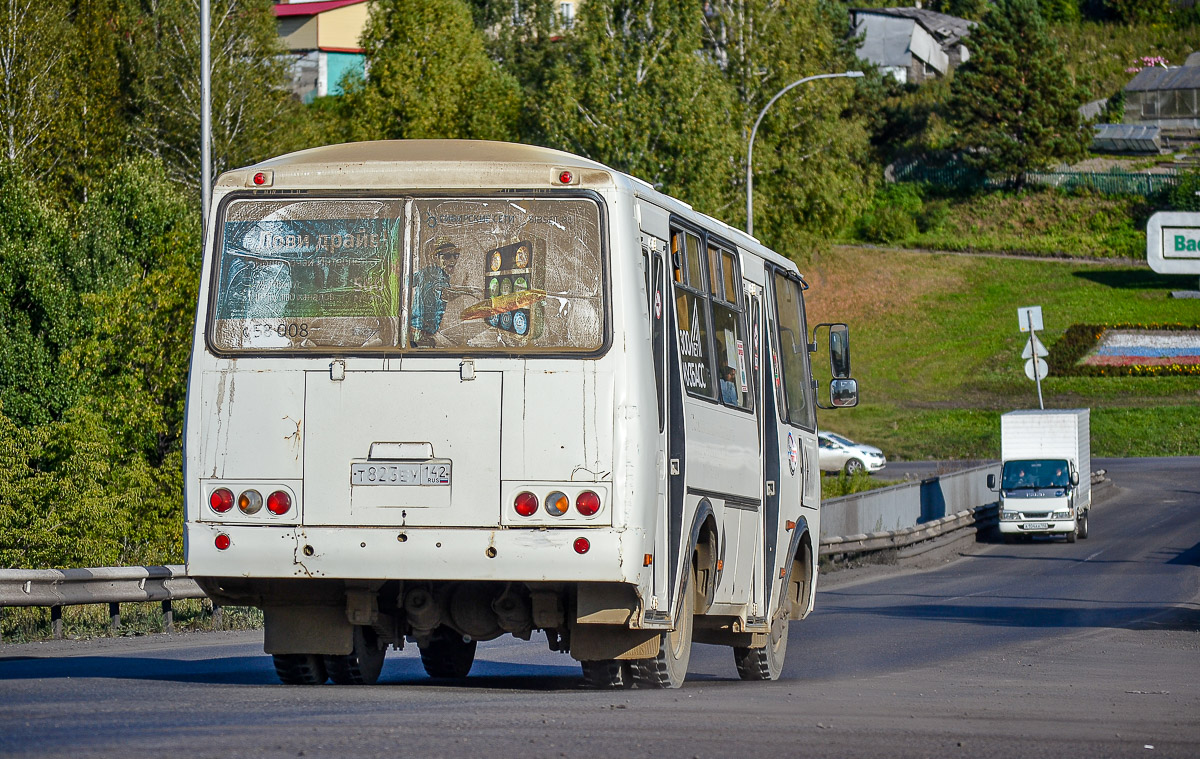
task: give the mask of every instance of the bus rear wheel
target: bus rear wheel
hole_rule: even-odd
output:
[[[328,678],[322,656],[313,654],[274,654],[273,659],[276,673],[282,683],[290,685],[320,685],[325,683]]]
[[[681,591],[682,600],[676,627],[672,632],[662,634],[659,653],[654,658],[635,660],[632,667],[635,682],[643,687],[670,689],[681,687],[685,681],[692,647],[693,616],[695,608],[693,569],[689,563],[684,572],[684,585]]]
[[[585,682],[591,687],[599,689],[621,689],[631,687],[633,683],[631,661],[614,660],[580,661]]]
[[[465,641],[461,635],[446,627],[441,627],[427,645],[420,647],[421,660],[426,673],[433,678],[457,679],[467,677],[473,665],[477,644],[475,640]]]
[[[361,626],[355,626],[353,634],[353,647],[351,653],[346,655],[325,655],[324,665],[329,677],[336,685],[368,685],[377,682],[382,668],[386,651],[378,646],[378,641],[373,629]]]
[[[747,681],[772,681],[778,679],[782,671],[787,649],[789,622],[787,609],[781,609],[777,614],[772,624],[767,645],[761,648],[745,648],[737,647],[733,649],[736,667],[740,678]]]

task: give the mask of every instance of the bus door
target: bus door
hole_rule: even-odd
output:
[[[674,333],[668,327],[670,304],[665,261],[667,243],[654,235],[643,233],[641,237],[644,274],[646,281],[647,302],[652,346],[653,374],[656,402],[657,429],[655,455],[655,555],[664,557],[676,548],[668,544],[670,504],[668,486],[670,469],[668,431],[667,340],[667,336]],[[671,562],[661,559],[651,565],[651,593],[658,601],[656,613],[646,616],[668,618],[671,595],[668,590],[670,583],[669,573]]]
[[[773,599],[788,558],[786,554],[791,535],[786,526],[804,517],[804,508],[819,509],[819,494],[813,491],[820,483],[816,477],[817,457],[815,433],[816,425],[809,366],[809,357],[801,280],[783,270],[768,268],[770,302],[767,308],[767,335],[764,343],[769,343],[771,382],[762,400],[771,407],[763,413],[765,450],[764,461],[765,500],[764,539],[765,597],[767,604]]]

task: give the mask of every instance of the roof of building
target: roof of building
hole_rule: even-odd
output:
[[[316,15],[323,12],[368,1],[369,0],[326,0],[319,2],[276,3],[273,7],[275,17],[306,16]]]
[[[1200,89],[1200,65],[1187,65],[1185,66],[1164,68],[1156,66],[1144,69],[1135,76],[1124,88],[1126,92]]]
[[[850,11],[856,15],[877,15],[912,19],[922,26],[945,47],[957,43],[963,38],[969,35],[971,28],[975,26],[976,22],[922,8],[910,7],[891,7],[887,8],[854,8]]]

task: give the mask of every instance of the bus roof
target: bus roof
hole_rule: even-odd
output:
[[[564,168],[576,172],[572,185],[586,187],[621,187],[677,213],[700,215],[741,246],[785,266],[795,265],[743,231],[693,209],[688,203],[660,192],[645,181],[586,158],[555,149],[523,144],[476,140],[417,139],[354,142],[318,147],[279,156],[244,168],[223,173],[216,182],[219,189],[345,189],[347,185],[374,190],[421,187],[434,188],[563,187],[558,177]],[[271,174],[265,186],[255,181],[255,176],[263,171]]]

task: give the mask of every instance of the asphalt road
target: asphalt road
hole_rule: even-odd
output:
[[[436,683],[424,677],[415,650],[389,654],[380,685],[372,687],[288,687],[277,685],[257,631],[0,646],[0,757],[156,756],[525,757],[588,756],[1057,757],[1200,757],[1200,458],[1100,461],[1120,490],[1093,512],[1090,538],[1077,543],[983,544],[917,568],[870,567],[823,576],[816,612],[793,625],[784,677],[776,683],[739,682],[728,649],[696,645],[687,685],[679,691],[592,691],[583,689],[575,662],[534,643],[503,639],[482,646],[472,676],[462,683]]]

